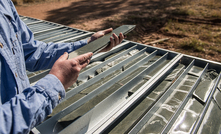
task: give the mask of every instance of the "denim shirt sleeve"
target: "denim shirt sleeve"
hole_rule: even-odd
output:
[[[25,66],[22,64],[26,64],[27,69],[31,71],[50,68],[59,57],[65,52],[71,52],[84,45],[87,44],[87,40],[80,41],[73,43],[49,43],[47,44],[43,42],[34,40],[33,34],[24,23],[20,20],[11,0],[0,0],[0,10],[2,15],[5,14],[13,20],[14,25],[14,29],[13,29],[7,25],[1,25],[0,26],[1,27],[2,41],[7,40],[7,42],[3,42],[4,47],[0,48],[2,61],[0,72],[1,77],[0,80],[0,92],[6,94],[0,94],[2,96],[8,100],[0,104],[0,133],[6,134],[11,133],[28,133],[30,129],[37,125],[43,121],[45,117],[51,113],[53,108],[60,102],[59,98],[61,97],[61,99],[65,97],[65,91],[63,86],[57,77],[53,75],[49,74],[44,77],[37,82],[34,86],[30,87],[28,77],[21,78],[18,74],[19,69],[23,69],[25,74]],[[11,57],[13,56],[9,45],[11,36],[15,37],[15,36],[12,30],[16,31],[19,39],[16,42],[18,52],[16,57]],[[15,62],[15,59],[19,59],[19,55],[21,59],[25,56],[25,61],[21,60],[21,67],[20,65],[20,61]],[[0,19],[0,24],[4,21],[6,23],[5,17]],[[3,29],[5,33],[2,33]],[[7,55],[11,53],[11,56]]]
[[[54,62],[65,52],[71,53],[73,51],[87,44],[87,39],[86,39],[79,41],[68,43],[51,43],[53,42],[47,43],[40,41],[34,39],[34,35],[33,34],[24,22],[19,19],[18,18],[19,28],[18,32],[19,31],[21,36],[20,39],[22,43],[24,52],[26,66],[26,70],[34,72],[33,71],[49,69],[53,66]]]
[[[34,40],[33,34],[25,24],[24,24],[22,29],[23,31],[22,37],[21,38],[22,41],[25,58],[26,68],[29,71],[35,71],[39,70],[50,69],[53,65],[56,60],[65,52],[71,53],[73,51],[87,44],[87,39],[70,43],[55,43],[49,42],[51,43],[45,43],[41,41]]]
[[[59,94],[63,99],[65,95],[65,93],[64,88],[60,81],[53,75],[49,74],[42,79],[37,82],[36,85],[25,89],[22,93],[19,94],[14,97],[9,101],[0,106],[0,133],[6,134],[11,133],[28,133],[30,130],[32,128],[43,121],[47,115],[51,113],[53,108],[60,102],[58,95]]]

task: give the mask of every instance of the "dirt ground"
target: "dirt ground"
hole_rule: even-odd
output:
[[[221,37],[221,16],[210,18],[199,15],[195,11],[185,10],[185,13],[180,7],[187,4],[177,0],[113,0],[115,1],[107,0],[58,0],[54,1],[26,4],[16,6],[17,11],[21,15],[54,22],[89,31],[97,31],[111,27],[115,28],[124,24],[132,24],[137,26],[133,32],[129,34],[127,39],[140,43],[147,44],[152,41],[164,38],[170,38],[170,41],[162,42],[152,45],[154,46],[191,55],[215,61],[221,62],[220,55],[221,57],[221,47],[220,49],[221,42],[219,42],[218,37]],[[209,34],[207,37],[201,35],[202,30],[197,33],[193,30],[198,28],[202,29],[209,26],[213,26],[212,33],[216,32],[217,36],[212,36],[211,41],[208,41]],[[217,8],[221,10],[221,7]],[[203,30],[207,33],[208,31]]]

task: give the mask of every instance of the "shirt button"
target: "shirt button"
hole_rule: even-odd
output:
[[[15,73],[16,78],[17,77],[17,73]]]
[[[3,48],[3,44],[1,43],[0,42],[0,47]]]
[[[61,99],[60,92],[58,95],[58,99],[60,100]]]

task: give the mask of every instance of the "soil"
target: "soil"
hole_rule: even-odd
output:
[[[215,54],[210,55],[204,53],[187,50],[176,47],[176,44],[181,43],[181,41],[185,40],[185,37],[173,34],[169,34],[165,33],[163,29],[167,24],[169,19],[176,17],[172,13],[175,9],[177,2],[172,2],[173,0],[166,1],[158,0],[116,0],[112,1],[102,0],[62,0],[64,1],[59,0],[53,1],[18,5],[15,6],[19,14],[21,15],[54,22],[72,27],[89,31],[97,31],[111,27],[115,28],[121,25],[128,24],[133,24],[137,25],[136,29],[128,35],[127,39],[144,44],[147,44],[152,41],[164,38],[170,38],[169,43],[163,42],[156,44],[151,44],[154,46],[191,55],[215,61],[221,61],[219,58],[220,54],[215,55]],[[187,19],[194,20],[189,18]]]

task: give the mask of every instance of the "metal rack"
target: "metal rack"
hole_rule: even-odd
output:
[[[134,42],[125,40],[121,44],[109,52],[98,54],[92,57],[91,63],[80,74],[76,83],[68,89],[65,100],[55,108],[53,112],[43,123],[36,127],[37,131],[43,134],[56,133],[66,134],[81,133],[169,133],[220,133],[221,119],[221,105],[220,74],[221,64],[219,63],[187,55]],[[90,37],[93,33],[82,30],[76,29],[50,22],[23,16],[19,16],[26,23],[33,33],[36,39],[47,42],[72,42]],[[49,70],[34,72],[27,72],[30,82],[32,85],[41,78],[48,74]]]

